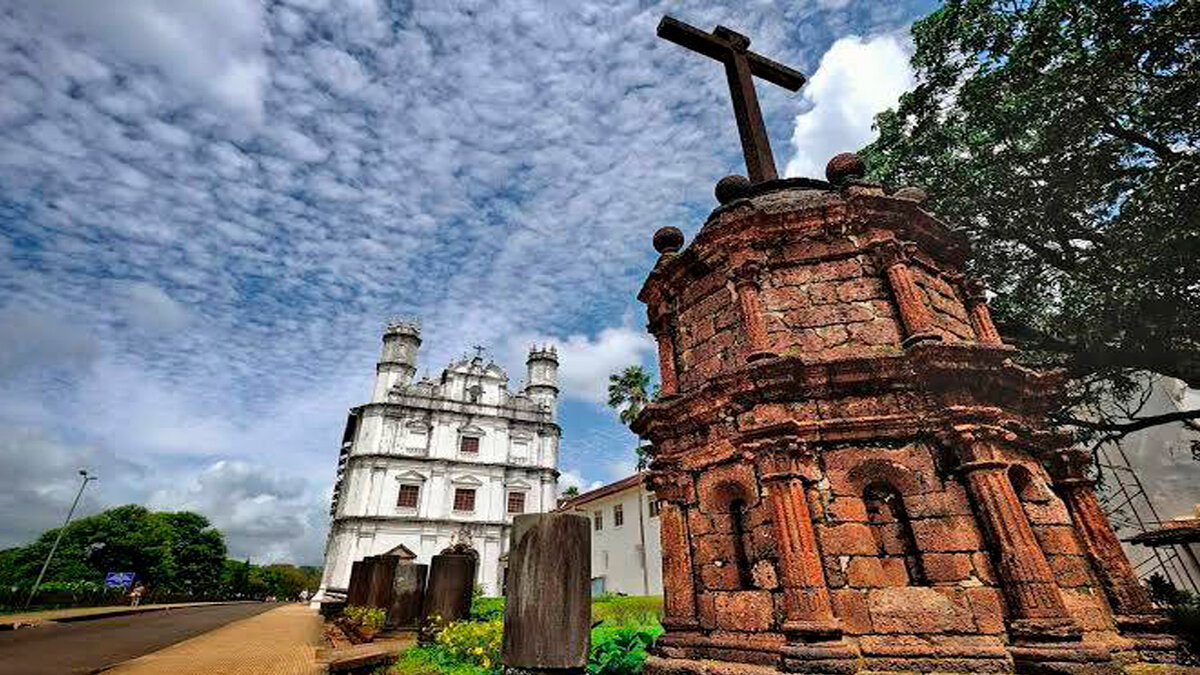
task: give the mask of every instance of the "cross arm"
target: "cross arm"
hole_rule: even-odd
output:
[[[791,68],[753,52],[748,52],[747,56],[752,74],[791,91],[796,91],[805,83],[806,79],[804,75]]]
[[[728,47],[724,41],[717,38],[712,35],[669,16],[663,16],[657,28],[657,36],[719,61],[724,61],[728,52]]]

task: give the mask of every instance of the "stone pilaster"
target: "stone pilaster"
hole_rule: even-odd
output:
[[[1177,644],[1175,638],[1169,634],[1168,621],[1154,606],[1147,591],[1140,582],[1095,494],[1094,482],[1086,476],[1091,462],[1088,453],[1077,450],[1067,450],[1055,454],[1048,463],[1055,488],[1068,508],[1093,570],[1100,582],[1114,613],[1119,632],[1131,640],[1145,659],[1155,661],[1173,661]]]
[[[906,346],[923,341],[941,341],[941,336],[934,332],[932,318],[928,309],[922,300],[908,265],[909,257],[914,247],[911,243],[904,242],[894,239],[886,239],[874,243],[870,249],[877,265],[884,271],[897,305],[906,336],[902,343]]]
[[[1082,630],[1070,615],[1064,603],[1052,570],[1036,538],[1008,474],[1010,463],[1000,460],[999,444],[1015,440],[1015,434],[1004,429],[974,425],[957,426],[953,435],[960,462],[958,469],[971,496],[977,518],[989,540],[1009,611],[1010,652],[1019,671],[1046,673],[1119,673],[1107,648],[1082,642]]]
[[[833,611],[806,493],[806,484],[820,477],[816,459],[797,439],[777,437],[742,446],[755,455],[758,462],[760,479],[767,490],[779,555],[780,578],[784,593],[785,620],[781,627],[790,642],[781,651],[784,670],[829,673],[848,673],[856,671],[857,650],[842,639],[842,628]]]
[[[763,269],[762,263],[751,260],[743,263],[732,271],[731,278],[734,284],[744,329],[750,348],[747,360],[751,361],[772,356],[760,294]]]
[[[691,547],[687,521],[687,497],[690,492],[686,477],[659,475],[651,477],[651,485],[660,503],[659,515],[661,544],[663,555],[663,578],[664,612],[662,624],[667,630],[693,630],[699,626],[696,611],[696,595],[692,570]]]
[[[649,332],[655,337],[657,344],[660,381],[660,395],[664,397],[671,396],[677,393],[678,389],[675,359],[675,332],[666,316],[661,316],[647,326]]]
[[[1003,345],[1002,340],[992,320],[989,309],[986,303],[986,296],[983,284],[975,280],[967,280],[962,286],[965,297],[965,303],[971,325],[977,340],[980,344],[997,345]]]

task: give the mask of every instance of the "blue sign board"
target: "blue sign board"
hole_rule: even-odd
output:
[[[136,573],[128,572],[110,572],[106,574],[105,584],[107,588],[129,588],[133,582]]]

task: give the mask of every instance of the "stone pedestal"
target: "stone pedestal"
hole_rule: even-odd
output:
[[[1017,366],[996,332],[978,286],[962,273],[969,252],[964,240],[913,202],[853,178],[837,185],[793,178],[759,184],[715,210],[687,248],[674,232],[655,239],[662,255],[641,291],[671,391],[646,407],[633,429],[654,445],[649,484],[661,501],[665,629],[647,673],[930,671],[1109,673],[1115,669],[1111,651],[1126,642],[1122,605],[1104,594],[1132,592],[1127,583],[1089,572],[1102,559],[1124,560],[1118,545],[1079,524],[1088,499],[1054,490],[1043,463],[1064,441],[1047,429],[1046,413],[1056,407],[1063,380]]]
[[[393,594],[393,583],[397,567],[400,561],[399,556],[389,555],[381,555],[370,558],[367,595],[364,604],[375,608],[386,609],[391,606]]]
[[[591,607],[590,587],[591,569],[590,522],[587,517],[571,513],[524,514],[514,518],[509,555],[508,592],[504,615],[503,662],[507,672],[577,674],[584,672],[590,651]]]

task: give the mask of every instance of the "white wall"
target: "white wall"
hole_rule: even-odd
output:
[[[650,514],[651,493],[639,484],[582,504],[574,505],[572,510],[588,516],[592,535],[592,581],[602,577],[605,592],[632,595],[662,595],[661,551],[659,518]],[[614,507],[619,504],[623,507],[624,523],[616,527],[614,520]],[[594,521],[596,512],[602,512],[603,528],[597,532]]]

